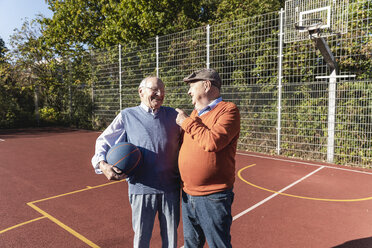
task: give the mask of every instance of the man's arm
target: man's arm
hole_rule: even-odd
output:
[[[177,117],[177,122],[182,128],[186,133],[190,134],[193,139],[197,141],[202,148],[206,151],[211,152],[216,152],[224,148],[239,134],[240,130],[240,114],[238,108],[234,104],[230,104],[218,118],[217,122],[210,128],[205,125],[199,117],[194,117],[192,118],[187,116],[183,110],[175,109],[180,113]]]
[[[124,136],[126,135],[124,127],[124,123],[121,114],[120,114],[116,116],[116,117],[113,121],[97,139],[96,141],[95,148],[95,153],[91,161],[96,173],[98,174],[102,174],[103,172],[100,167],[100,165],[101,161],[105,162],[106,160],[106,155],[109,149],[116,143],[124,140]]]

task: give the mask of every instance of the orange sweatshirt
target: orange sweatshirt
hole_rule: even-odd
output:
[[[179,156],[179,166],[182,182],[183,180],[183,190],[187,193],[194,196],[211,194],[232,188],[235,180],[235,158],[237,146],[237,142],[240,131],[240,114],[238,109],[234,103],[222,101],[211,111],[199,117],[198,118],[196,109],[191,113],[190,117],[184,120],[182,124],[182,128],[185,132]]]

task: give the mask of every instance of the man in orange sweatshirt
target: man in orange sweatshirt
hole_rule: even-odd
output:
[[[214,69],[203,69],[193,73],[183,80],[190,85],[188,93],[192,98],[192,102],[195,108],[189,117],[183,110],[177,109],[178,115],[176,121],[184,131],[183,143],[180,150],[179,159],[179,169],[183,184],[182,201],[182,212],[185,248],[203,247],[206,240],[210,248],[231,247],[231,240],[230,229],[232,221],[231,208],[234,199],[233,186],[235,179],[235,158],[240,128],[240,112],[234,103],[223,101],[220,95],[220,91],[222,83],[219,75]]]

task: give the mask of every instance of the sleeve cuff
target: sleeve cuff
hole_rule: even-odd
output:
[[[99,155],[101,156],[97,156],[99,157],[94,159],[95,160],[93,164],[94,169],[96,174],[102,174],[102,170],[101,172],[99,165],[100,161],[105,161],[105,156],[103,155]]]

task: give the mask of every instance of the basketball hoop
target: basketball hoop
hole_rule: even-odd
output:
[[[321,37],[325,38],[331,36],[347,33],[348,5],[348,0],[286,0],[285,3],[284,36],[284,42],[287,43],[308,40],[310,33],[310,38],[317,37]]]
[[[321,27],[323,26],[322,19],[311,19],[309,20],[303,20],[299,22],[295,23],[294,28],[299,31],[302,32],[304,32],[308,31],[309,33],[310,39],[316,38],[320,37],[321,33]],[[306,23],[306,22],[311,23],[307,25],[303,24]]]
[[[321,19],[311,19],[307,20],[300,20],[302,21],[296,23],[294,28],[300,32],[306,32],[306,30],[309,34],[309,38],[314,41],[314,43],[317,49],[319,49],[331,71],[336,70],[338,69],[337,64],[334,57],[325,40],[321,36],[321,28],[323,24]],[[306,23],[310,23],[307,26]]]
[[[322,55],[330,70],[330,75],[325,77],[320,77],[329,79],[328,94],[328,127],[327,148],[327,161],[332,163],[334,159],[335,135],[334,136],[335,129],[336,109],[335,111],[336,101],[336,86],[338,78],[351,77],[354,75],[339,75],[337,62],[325,39],[327,37],[347,33],[348,0],[285,0],[285,8],[284,41],[285,43],[308,40],[310,38]]]

